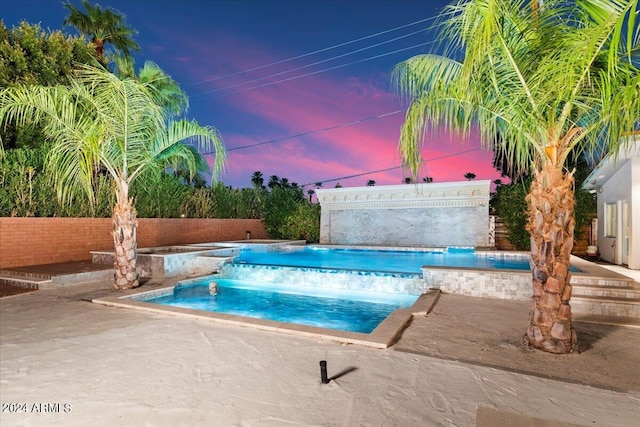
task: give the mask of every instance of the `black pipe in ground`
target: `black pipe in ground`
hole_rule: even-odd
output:
[[[330,381],[327,376],[327,362],[323,360],[320,362],[321,380],[322,384],[326,384]]]

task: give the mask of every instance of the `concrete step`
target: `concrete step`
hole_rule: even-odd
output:
[[[44,289],[48,288],[102,280],[109,280],[113,278],[113,268],[99,265],[74,264],[72,263],[67,269],[64,263],[62,268],[58,268],[57,265],[50,265],[26,267],[21,267],[0,270],[0,284],[6,284],[31,289]]]
[[[17,275],[10,275],[0,274],[0,284],[5,284],[24,288],[31,289],[40,289],[49,285],[52,281],[51,279],[27,277],[21,277]]]
[[[633,299],[640,299],[640,287],[632,286],[604,286],[588,284],[572,284],[572,298],[580,296],[593,297],[610,298]]]
[[[633,279],[624,277],[617,278],[607,277],[593,277],[589,276],[571,275],[571,285],[590,285],[604,287],[633,287],[636,283]]]
[[[39,272],[23,271],[7,269],[0,269],[0,276],[5,277],[15,277],[21,279],[51,279],[51,274],[47,273]]]
[[[112,266],[104,269],[98,270],[80,272],[63,274],[57,274],[52,276],[50,283],[44,284],[40,288],[47,288],[50,286],[56,287],[60,286],[71,285],[90,282],[113,280],[114,276],[114,270]]]
[[[572,308],[572,313],[581,314],[603,316],[623,317],[640,319],[640,298],[628,298],[606,297],[577,295],[571,297],[570,303]]]

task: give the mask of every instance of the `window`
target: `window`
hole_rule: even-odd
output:
[[[604,224],[604,231],[605,237],[616,237],[617,231],[617,212],[616,203],[605,203],[605,208],[604,215],[605,213]]]

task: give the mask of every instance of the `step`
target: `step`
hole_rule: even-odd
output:
[[[610,298],[633,299],[640,299],[640,288],[633,286],[608,286],[577,284],[572,284],[572,298],[580,296],[593,297]]]
[[[40,289],[47,286],[52,282],[51,279],[37,278],[28,277],[15,275],[10,275],[0,274],[0,283],[30,289]]]
[[[629,278],[595,277],[590,276],[572,275],[571,278],[571,285],[591,285],[603,287],[634,287],[636,283],[633,279]]]
[[[25,271],[6,269],[2,269],[4,270],[0,270],[0,276],[5,277],[14,277],[22,279],[51,279],[51,274],[47,273],[42,273]]]
[[[583,314],[633,318],[640,319],[640,298],[622,298],[608,297],[586,296],[578,295],[571,298],[570,303],[572,308],[572,312],[578,314]]]
[[[635,328],[640,328],[640,318],[635,318],[620,316],[615,316],[615,317],[603,315],[584,314],[578,313],[574,313],[572,316],[572,322],[582,322],[603,324],[615,326],[619,326]]]
[[[112,266],[104,269],[80,272],[76,273],[58,274],[52,276],[50,283],[45,284],[40,288],[45,288],[54,287],[84,283],[102,281],[113,280],[114,276],[114,270]]]
[[[0,283],[32,289],[45,289],[55,287],[96,281],[109,280],[113,280],[113,267],[98,266],[101,268],[87,270],[86,265],[84,268],[75,270],[72,268],[64,272],[60,272],[53,268],[50,272],[36,272],[26,270],[30,267],[20,267],[13,269],[8,269],[0,270]],[[33,266],[34,269],[43,268],[40,266]]]

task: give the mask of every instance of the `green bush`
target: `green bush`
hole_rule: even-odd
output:
[[[173,175],[162,172],[150,172],[141,177],[133,183],[131,190],[134,199],[134,203],[139,217],[150,218],[174,218],[179,217],[184,214],[182,207],[188,194],[188,187],[181,182],[179,178]]]
[[[491,200],[491,206],[495,209],[495,213],[502,218],[509,234],[509,241],[519,250],[530,250],[530,234],[526,231],[527,217],[527,205],[525,199],[532,181],[528,179],[523,182],[506,185],[500,185]],[[578,176],[576,180],[575,203],[574,215],[575,219],[574,241],[582,238],[583,229],[596,215],[597,210],[596,201],[593,195],[580,188],[582,180]]]
[[[529,189],[531,181],[529,179],[524,182],[509,184],[511,185],[499,185],[491,200],[491,205],[497,215],[501,217],[504,222],[509,234],[509,241],[514,245],[517,250],[530,250],[530,234],[526,231],[527,217],[527,205],[525,199]]]
[[[301,188],[295,187],[273,186],[268,196],[264,199],[262,211],[266,230],[272,238],[281,239],[287,239],[288,237],[285,232],[285,225],[288,218],[294,215],[299,205],[307,201]]]
[[[192,218],[209,218],[212,216],[213,208],[213,202],[210,189],[206,187],[198,188],[191,187],[186,196],[181,209],[185,216]]]
[[[236,218],[263,219],[267,231],[272,238],[302,240],[318,243],[320,228],[320,205],[309,203],[302,189],[282,178],[269,189],[261,187],[235,189],[218,182],[209,187],[198,188],[184,184],[179,177],[160,171],[145,173],[132,184],[131,193],[139,218],[166,218],[186,216],[193,218]],[[97,172],[94,183],[94,207],[81,195],[73,204],[61,205],[52,186],[52,175],[45,169],[47,145],[36,148],[20,148],[5,150],[0,158],[0,216],[73,217],[110,217],[115,203],[115,194],[112,181],[105,175]]]
[[[294,213],[286,218],[281,228],[280,233],[284,238],[294,240],[305,240],[310,243],[318,243],[320,236],[320,205],[307,202],[298,205]]]
[[[45,145],[37,148],[20,148],[6,150],[0,160],[0,216],[37,217],[109,217],[115,202],[115,197],[112,190],[110,181],[104,176],[98,175],[94,183],[95,206],[92,207],[86,198],[79,198],[75,203],[68,205],[62,205],[58,200],[52,184],[52,174],[46,170],[45,164],[48,147]]]

